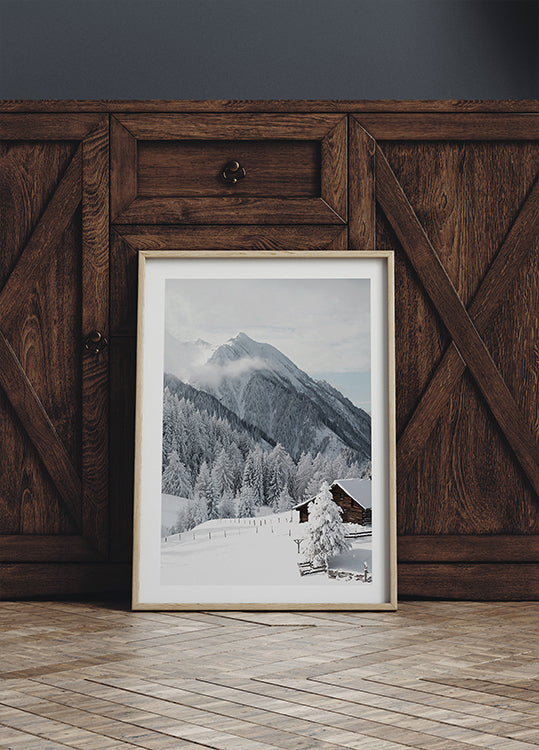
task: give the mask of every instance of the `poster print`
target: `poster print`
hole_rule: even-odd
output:
[[[144,258],[139,373],[139,396],[154,427],[139,425],[137,470],[143,475],[137,502],[135,605],[222,607],[362,606],[392,604],[391,559],[390,444],[387,420],[389,403],[388,256],[289,253],[284,256],[206,254],[204,258],[182,255]]]

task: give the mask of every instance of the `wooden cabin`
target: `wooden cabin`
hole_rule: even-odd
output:
[[[331,485],[330,489],[334,502],[340,506],[343,511],[342,518],[343,522],[365,525],[371,523],[372,515],[372,480],[353,478],[351,479],[337,480]],[[300,522],[308,522],[308,506],[316,498],[312,497],[296,505],[294,509],[299,511]]]

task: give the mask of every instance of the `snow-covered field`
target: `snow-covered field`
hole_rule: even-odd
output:
[[[188,498],[179,497],[167,494],[161,494],[161,525],[162,529],[168,529],[174,527],[177,521],[178,513],[185,508],[188,502]]]
[[[161,542],[161,584],[166,585],[186,584],[201,585],[288,585],[298,583],[309,585],[328,584],[332,586],[352,585],[348,580],[330,579],[325,572],[300,576],[297,563],[303,560],[296,541],[304,536],[306,525],[290,519],[298,515],[289,511],[255,518],[229,519],[218,519],[207,521],[190,531],[172,535]],[[351,540],[352,549],[330,559],[329,563],[331,568],[363,574],[365,561],[372,571],[371,536],[369,536]]]

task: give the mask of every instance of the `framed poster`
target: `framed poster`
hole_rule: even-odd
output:
[[[173,252],[147,251],[140,253],[133,604],[133,609],[396,609],[393,255],[388,252]]]

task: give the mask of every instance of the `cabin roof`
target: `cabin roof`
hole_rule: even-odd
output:
[[[372,508],[372,480],[368,479],[354,478],[350,479],[337,480],[333,483],[332,487],[336,485],[340,486],[345,492],[361,506],[366,509]]]
[[[365,509],[372,509],[372,480],[368,479],[352,478],[350,479],[340,479],[333,482],[330,489],[337,485],[342,489],[359,505]],[[313,497],[296,504],[293,509],[298,509],[313,501]]]

